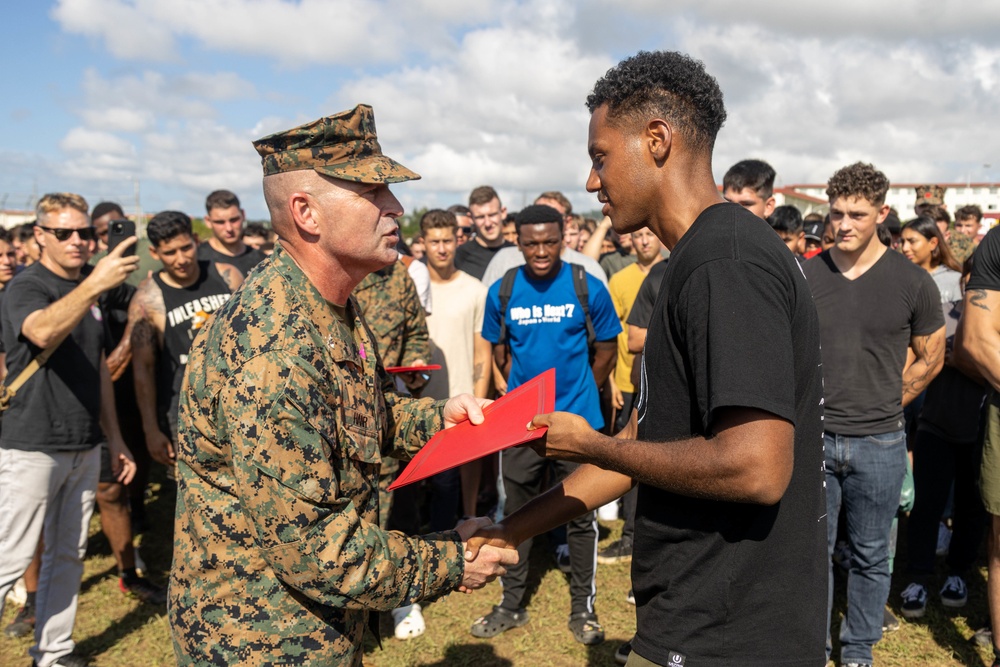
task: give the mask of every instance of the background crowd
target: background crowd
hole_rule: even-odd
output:
[[[0,320],[7,385],[27,368],[38,349],[57,349],[4,415],[0,437],[2,481],[26,490],[5,511],[15,516],[0,558],[0,605],[22,573],[24,589],[17,616],[4,630],[10,638],[37,633],[32,656],[38,665],[75,665],[71,639],[89,519],[95,503],[118,566],[120,591],[155,606],[165,604],[165,590],[143,574],[144,565],[132,542],[137,534],[170,526],[148,526],[144,509],[150,466],[174,467],[179,396],[189,348],[196,333],[275,245],[270,228],[247,222],[236,194],[221,189],[206,197],[207,239],[198,239],[188,214],[165,210],[147,225],[148,252],[129,253],[133,241],[116,239],[116,224],[126,217],[119,205],[105,201],[91,208],[76,194],[45,195],[37,206],[37,221],[0,232]],[[758,160],[745,160],[726,172],[722,194],[766,221],[802,265],[816,300],[824,354],[827,496],[831,565],[848,570],[848,606],[840,642],[870,645],[900,624],[886,606],[891,576],[906,582],[898,607],[906,618],[919,618],[931,604],[960,609],[968,601],[969,572],[979,561],[990,518],[980,495],[980,466],[988,386],[951,354],[981,233],[982,211],[971,205],[950,213],[939,186],[917,187],[914,210],[881,212],[876,233],[884,246],[867,280],[837,281],[851,273],[829,249],[866,241],[863,230],[845,233],[857,203],[881,210],[888,181],[870,165],[851,165],[831,178],[831,213],[802,215],[794,206],[775,206],[773,168]],[[445,398],[463,393],[494,399],[549,368],[557,368],[557,409],[583,416],[592,427],[612,434],[626,425],[640,393],[643,343],[669,253],[648,229],[619,236],[607,217],[599,221],[576,214],[561,192],[545,191],[520,212],[508,211],[492,186],[480,186],[461,204],[424,213],[417,237],[400,244],[400,261],[369,275],[353,292],[387,368],[440,364],[440,371],[398,373],[397,389],[418,396]],[[571,472],[573,464],[546,460],[528,449],[513,449],[440,474],[422,483],[387,492],[400,467],[389,458],[381,468],[381,525],[410,534],[448,530],[467,517],[507,515]],[[569,632],[587,646],[604,640],[596,605],[596,565],[632,560],[635,490],[608,511],[625,519],[621,539],[598,551],[596,515],[589,513],[548,535],[553,560],[570,577]],[[521,563],[503,576],[503,598],[480,618],[469,619],[471,635],[487,638],[530,623],[524,588],[531,540],[520,546]],[[392,611],[395,638],[412,639],[427,630],[419,603]],[[856,438],[879,440],[881,460],[850,460],[850,443]],[[885,393],[888,377],[903,375],[903,397]],[[892,563],[897,539],[907,540],[907,562]],[[946,577],[935,579],[938,556],[946,557]],[[45,472],[32,472],[40,454],[51,462]],[[897,536],[896,516],[907,514],[905,535]],[[992,638],[985,620],[977,636],[987,644]],[[623,665],[631,648],[625,643],[615,656]],[[612,592],[634,603],[633,591]],[[886,305],[905,302],[899,313]]]

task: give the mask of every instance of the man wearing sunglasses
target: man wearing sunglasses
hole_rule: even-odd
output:
[[[506,209],[502,204],[497,192],[490,186],[479,186],[472,191],[469,198],[469,209],[477,232],[472,241],[460,246],[456,252],[455,261],[456,267],[481,281],[488,265],[498,251],[505,247],[514,247],[502,237],[502,228],[506,215]]]
[[[208,195],[206,202],[206,211],[205,222],[213,233],[207,243],[201,243],[198,248],[198,260],[235,265],[244,276],[265,257],[264,253],[246,245],[243,241],[245,214],[236,195],[228,190],[217,190]]]
[[[43,251],[39,261],[25,269],[7,288],[0,316],[9,377],[16,377],[43,351],[52,353],[46,364],[26,381],[9,403],[0,440],[0,532],[0,615],[6,594],[30,564],[44,527],[45,551],[37,596],[36,625],[37,644],[30,649],[36,665],[68,667],[87,664],[73,652],[72,632],[90,519],[94,504],[101,462],[101,443],[106,441],[117,481],[128,484],[136,468],[119,430],[110,376],[106,364],[104,315],[97,299],[109,307],[124,307],[128,292],[120,287],[137,265],[138,257],[122,255],[136,240],[126,240],[93,267],[87,265],[97,230],[91,226],[86,201],[77,194],[57,193],[43,196],[37,206],[36,240]]]

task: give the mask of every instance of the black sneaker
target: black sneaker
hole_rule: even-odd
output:
[[[622,538],[615,541],[605,548],[599,551],[597,555],[597,562],[601,564],[608,564],[622,562],[630,562],[632,559],[632,540],[629,538]]]
[[[119,587],[122,592],[127,595],[138,599],[149,604],[162,605],[166,603],[166,589],[162,587],[157,586],[147,579],[142,577],[138,577],[128,583],[125,578],[119,577]]]
[[[872,667],[872,663],[848,662],[844,662],[846,663],[842,663],[842,667]]]
[[[13,621],[5,628],[4,633],[7,637],[14,638],[19,638],[27,635],[33,632],[35,624],[35,608],[31,605],[26,604],[20,608]]]
[[[634,590],[633,588],[630,588],[627,594],[626,598],[626,602],[632,605],[636,605]]]
[[[560,544],[556,549],[556,564],[558,569],[565,574],[571,574],[572,571],[569,548],[567,544]]]
[[[614,660],[617,665],[626,665],[629,657],[632,651],[631,640],[629,640],[618,647],[614,654]]]
[[[959,608],[964,606],[967,602],[968,594],[966,585],[961,576],[953,575],[948,577],[940,592],[941,602],[943,606],[951,608]]]
[[[928,595],[926,587],[915,582],[908,585],[901,593],[902,603],[900,608],[904,617],[909,618],[920,618],[925,614]]]

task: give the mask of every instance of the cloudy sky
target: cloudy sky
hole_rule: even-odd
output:
[[[201,216],[205,194],[219,187],[238,192],[251,219],[267,217],[260,189],[260,164],[251,140],[364,102],[374,105],[382,149],[423,175],[423,180],[393,188],[406,207],[447,205],[463,201],[472,187],[492,183],[513,211],[545,189],[564,190],[579,211],[598,208],[583,186],[587,174],[585,97],[596,79],[619,60],[641,49],[678,49],[701,59],[721,83],[730,117],[717,142],[714,167],[718,180],[731,163],[749,156],[771,161],[781,185],[824,181],[839,166],[858,159],[874,162],[895,181],[965,182],[1000,179],[1000,50],[994,30],[1000,23],[1000,1],[973,0],[959,2],[842,0],[819,7],[813,3],[729,0],[263,0],[8,0],[4,5],[6,54],[0,73],[0,209],[26,208],[34,195],[56,190],[80,191],[92,202],[116,198],[133,211],[137,189],[145,212],[174,208]]]

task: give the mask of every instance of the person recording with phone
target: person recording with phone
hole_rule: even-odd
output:
[[[45,529],[45,544],[37,596],[36,643],[30,650],[36,664],[80,665],[87,663],[73,654],[72,633],[90,521],[96,497],[101,461],[101,443],[106,442],[114,480],[126,485],[134,476],[135,464],[119,430],[110,374],[106,364],[104,313],[99,301],[116,308],[127,304],[127,291],[120,286],[138,265],[138,257],[123,254],[136,243],[135,237],[126,240],[93,267],[87,265],[97,234],[91,223],[86,201],[77,194],[58,193],[43,195],[37,206],[36,240],[43,251],[40,261],[27,268],[9,285],[0,314],[9,377],[15,378],[43,353],[50,355],[24,382],[11,399],[0,438],[0,503],[5,509],[0,518],[0,608],[8,592],[30,563]]]

